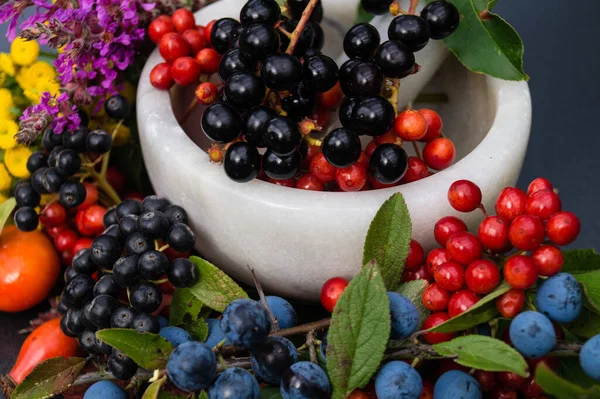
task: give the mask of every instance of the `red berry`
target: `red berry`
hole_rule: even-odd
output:
[[[308,148],[307,153],[302,162],[301,167],[304,170],[309,169],[310,165],[311,162],[314,157],[321,152],[320,146],[308,145]]]
[[[370,157],[363,151],[361,151],[359,158],[356,162],[356,164],[363,166],[366,170],[367,169],[369,165]]]
[[[454,161],[456,154],[455,146],[451,140],[443,137],[439,137],[427,143],[423,149],[423,158],[427,166],[435,170],[442,170],[448,168]]]
[[[154,88],[163,90],[167,90],[171,88],[173,84],[173,79],[171,75],[171,68],[170,63],[164,62],[158,64],[151,70],[150,75],[150,82]]]
[[[525,383],[523,388],[522,389],[523,394],[528,398],[536,398],[544,393],[543,389],[535,382],[533,378],[529,378]]]
[[[470,263],[465,272],[465,281],[467,288],[468,288],[475,293],[484,295],[490,293],[499,285],[501,278],[499,268],[490,260],[477,260],[471,263]]]
[[[321,291],[320,298],[322,306],[329,312],[333,312],[333,311],[338,300],[347,286],[348,286],[349,282],[343,278],[339,277],[335,277],[326,281],[323,285]]]
[[[496,386],[497,378],[496,373],[480,370],[476,370],[473,376],[479,382],[482,392],[488,392],[492,390]]]
[[[559,273],[564,263],[564,257],[561,251],[558,247],[551,245],[542,245],[530,255],[535,264],[538,274],[542,276],[552,276]]]
[[[169,63],[171,63],[178,59],[178,58],[187,56],[190,54],[191,50],[189,45],[183,38],[179,33],[171,32],[165,34],[161,39],[159,45],[159,51],[162,57]]]
[[[501,387],[499,387],[495,389],[489,394],[489,399],[518,399],[518,392],[509,388]]]
[[[444,312],[436,312],[438,313],[433,313],[426,318],[423,324],[423,329],[427,330],[437,326],[445,322],[450,319],[449,315]],[[449,333],[429,332],[422,335],[425,341],[430,344],[435,344],[452,340],[456,335],[456,333]]]
[[[445,247],[449,238],[456,233],[463,232],[468,230],[466,225],[463,221],[456,217],[452,216],[447,216],[442,218],[435,224],[434,229],[434,235],[436,240],[440,245]]]
[[[312,175],[313,175],[323,183],[325,184],[334,181],[336,176],[336,169],[333,165],[329,164],[322,153],[318,153],[313,159],[310,164],[310,171]]]
[[[165,249],[163,252],[171,262],[179,258],[189,258],[189,257],[191,253],[189,252],[180,252],[176,251],[169,247],[170,248]]]
[[[423,248],[419,242],[415,240],[411,239],[409,249],[408,255],[405,264],[405,269],[413,270],[417,268],[425,262],[425,256]]]
[[[88,227],[86,223],[84,222],[85,210],[80,210],[76,212],[75,221],[75,225],[77,230],[81,235],[90,237],[95,235],[95,233],[93,229],[89,228]]]
[[[103,232],[105,228],[103,223],[103,219],[106,212],[106,208],[98,205],[93,205],[84,211],[83,218],[83,222],[86,226],[86,230],[91,232],[91,234],[85,234],[88,235],[97,235]]]
[[[481,203],[482,195],[480,188],[474,183],[468,180],[459,180],[452,183],[448,191],[448,200],[451,206],[458,211],[463,212],[470,212],[478,208]]]
[[[72,250],[76,242],[79,238],[79,236],[74,230],[68,229],[64,229],[58,233],[54,240],[55,246],[58,252],[63,252]]]
[[[462,371],[468,374],[469,369],[457,363],[452,359],[442,359],[437,362],[438,364],[435,370],[435,377],[438,378],[445,373],[449,371],[454,370]]]
[[[66,222],[67,217],[67,213],[64,207],[60,203],[56,202],[52,202],[44,207],[40,213],[39,217],[40,221],[44,226],[49,227],[54,227],[62,225]]]
[[[551,183],[546,179],[542,177],[533,180],[529,185],[527,191],[527,195],[531,196],[532,195],[537,192],[542,191],[552,191],[553,187]]]
[[[98,200],[98,190],[95,184],[87,182],[83,182],[84,186],[86,190],[86,196],[84,201],[82,204],[75,208],[77,211],[81,210],[86,209],[92,205],[96,204]]]
[[[310,117],[313,121],[315,121],[317,125],[324,129],[326,129],[329,124],[330,119],[331,115],[331,111],[323,108],[318,108],[313,111],[313,112]]]
[[[561,201],[558,195],[552,191],[538,191],[528,197],[526,205],[526,214],[537,216],[544,221],[549,219],[551,215],[561,210]]]
[[[178,33],[182,33],[189,29],[195,29],[196,25],[193,13],[189,10],[184,8],[180,8],[173,13],[171,17],[174,26]]]
[[[424,264],[417,268],[413,270],[405,269],[402,274],[401,278],[401,282],[405,282],[419,280],[425,280],[433,283],[433,277],[429,272],[425,264]]]
[[[446,243],[446,249],[450,257],[450,258],[463,265],[467,265],[476,260],[481,258],[483,251],[482,245],[478,238],[473,234],[468,232],[458,232],[451,236]]]
[[[62,226],[58,226],[47,228],[46,230],[47,234],[54,240],[55,240],[59,233],[64,230],[70,228],[66,225],[60,225]]]
[[[537,280],[537,272],[536,267],[533,261],[529,256],[523,255],[514,255],[507,260],[504,267],[504,278],[509,285],[514,288],[524,290],[532,287]]]
[[[520,389],[526,385],[527,379],[516,374],[511,372],[499,372],[498,375],[498,379],[502,386],[514,389]]]
[[[441,265],[435,270],[434,274],[434,278],[441,288],[451,292],[457,291],[463,288],[465,283],[465,279],[464,270],[463,266],[455,262],[451,261],[445,263]]]
[[[478,230],[478,236],[484,247],[496,253],[503,253],[510,249],[511,247],[508,235],[510,223],[498,216],[487,216],[481,223]]]
[[[423,380],[423,387],[420,395],[417,399],[433,399],[433,397],[434,385],[430,382],[426,380]],[[376,399],[375,395],[372,399]]]
[[[508,318],[513,318],[520,313],[524,306],[525,302],[525,293],[523,290],[511,289],[499,297],[496,301],[496,307],[503,317]]]
[[[336,85],[327,91],[319,94],[317,98],[318,104],[321,107],[330,110],[336,108],[341,102],[344,95],[341,89],[339,81]]]
[[[378,145],[378,144],[373,138],[367,145],[365,149],[365,151],[366,155],[370,158],[377,147]]]
[[[197,53],[195,58],[201,67],[202,73],[209,74],[215,73],[218,69],[219,64],[221,57],[217,51],[211,48],[204,48]]]
[[[187,57],[181,57],[175,60],[171,66],[171,75],[174,81],[180,86],[185,87],[198,82],[201,73],[201,69],[198,63],[194,58],[186,56]]]
[[[428,125],[426,120],[420,112],[409,108],[409,110],[402,111],[396,118],[394,125],[394,130],[401,139],[405,141],[414,141],[422,139],[426,134]]]
[[[436,248],[429,252],[426,259],[426,266],[430,274],[433,275],[438,267],[443,264],[450,261],[451,259],[446,249],[442,248]]]
[[[93,239],[85,237],[82,237],[77,240],[72,250],[73,254],[77,254],[81,249],[87,248],[91,248],[92,242],[93,244]]]
[[[183,39],[189,44],[192,52],[192,54],[196,54],[202,49],[207,47],[207,43],[205,38],[203,34],[196,29],[194,27],[193,29],[189,29],[183,32],[182,35]]]
[[[374,137],[375,142],[379,145],[387,143],[395,144],[401,146],[402,144],[402,139],[401,139],[395,134],[394,130],[391,130],[386,133],[382,135]]]
[[[451,318],[459,315],[463,313],[469,309],[473,306],[479,301],[480,297],[468,289],[464,289],[453,294],[450,299],[448,306],[448,313]]]
[[[305,190],[316,191],[324,191],[324,187],[323,183],[316,178],[316,177],[309,173],[307,173],[300,177],[296,183],[296,188]]]
[[[562,211],[551,216],[547,223],[546,227],[548,238],[557,245],[566,245],[574,241],[580,233],[580,222],[576,215],[570,212]]]
[[[108,167],[106,175],[106,179],[111,186],[119,193],[122,193],[125,186],[127,182],[125,177],[123,173],[118,169],[114,167]]]
[[[509,240],[514,247],[523,250],[534,250],[538,248],[544,240],[545,236],[544,226],[541,220],[537,216],[525,215],[521,215],[513,220],[510,225],[508,234]]]
[[[73,264],[72,263],[74,256],[74,252],[71,250],[67,250],[61,253],[61,258],[62,264],[67,265]]]
[[[501,192],[496,200],[495,209],[497,215],[509,221],[511,221],[520,215],[524,214],[526,210],[527,195],[520,189],[513,187],[506,187]]]
[[[423,160],[417,157],[408,157],[408,165],[406,173],[400,181],[403,185],[404,184],[420,180],[426,177],[428,177],[429,173],[427,166]]]
[[[205,27],[200,25],[196,25],[196,30],[200,33],[201,33],[205,40],[207,44],[207,46],[210,45],[210,40],[207,40],[206,37],[206,31]]]
[[[363,188],[367,181],[367,172],[365,168],[361,165],[355,163],[348,167],[341,169],[336,169],[336,181],[341,190],[346,192],[359,191]]]
[[[372,189],[383,189],[388,188],[395,187],[400,185],[400,181],[390,184],[381,183],[374,178],[373,176],[369,175],[368,178],[368,183],[371,185]]]
[[[218,94],[218,90],[216,86],[212,83],[208,82],[204,82],[199,84],[195,90],[195,94],[196,98],[200,104],[208,105],[213,103],[216,99]]]
[[[555,356],[548,356],[550,357],[534,358],[530,358],[526,359],[529,366],[529,369],[532,374],[534,374],[536,369],[539,364],[543,364],[552,370],[556,370],[560,365],[560,358]]]
[[[207,24],[205,25],[204,30],[205,38],[207,43],[210,44],[211,42],[211,38],[210,38],[213,25],[215,24],[216,20],[212,20]]]
[[[155,44],[159,43],[161,39],[166,33],[175,32],[175,27],[172,22],[171,18],[165,15],[161,15],[151,22],[148,28],[148,35]]]
[[[433,312],[445,311],[447,309],[450,298],[450,293],[446,290],[440,287],[439,283],[433,283],[428,286],[425,290],[422,295],[422,300],[423,306]]]
[[[427,130],[425,136],[419,140],[423,142],[428,142],[433,140],[441,135],[443,124],[442,120],[440,116],[436,111],[429,109],[422,109],[418,112],[425,118],[427,125]]]
[[[280,180],[272,179],[268,177],[267,178],[266,182],[267,181],[270,183],[277,185],[286,187],[295,188],[296,186],[296,180],[293,178]]]

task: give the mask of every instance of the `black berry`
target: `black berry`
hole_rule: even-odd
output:
[[[195,243],[196,238],[194,232],[185,224],[181,223],[177,223],[172,225],[168,232],[167,237],[167,242],[171,248],[178,252],[187,252],[192,250]]]
[[[79,153],[85,152],[86,148],[86,139],[89,132],[88,127],[81,127],[72,132],[67,132],[63,133],[62,138],[62,144],[64,148],[71,149]]]
[[[299,121],[304,117],[312,114],[316,106],[316,93],[308,88],[304,85],[299,85],[291,90],[289,95],[281,100],[281,106],[287,113],[289,118]]]
[[[57,306],[57,310],[59,314],[63,315],[67,314],[66,313],[69,309],[70,308],[68,304],[61,298],[58,302]],[[68,268],[66,269],[70,269],[72,268]]]
[[[241,34],[239,40],[239,48],[244,54],[255,60],[264,60],[267,55],[276,53],[280,45],[280,38],[278,33],[273,26],[262,24],[254,24],[245,28]]]
[[[354,109],[361,100],[361,97],[346,97],[340,106],[338,113],[340,121],[344,127],[350,128],[354,128],[353,113]]]
[[[109,295],[100,295],[92,299],[91,306],[85,308],[86,318],[99,328],[109,328],[110,324],[111,316],[118,306],[118,301],[113,297]]]
[[[261,148],[266,146],[263,140],[263,133],[265,124],[277,115],[270,107],[260,106],[253,109],[246,113],[242,126],[242,132],[247,142],[253,146]]]
[[[353,109],[352,115],[352,119],[355,129],[361,134],[372,136],[378,136],[387,133],[393,126],[395,118],[395,112],[393,107],[389,101],[379,96],[361,98]]]
[[[132,328],[141,333],[148,332],[158,334],[160,330],[160,324],[156,317],[146,313],[140,313],[134,317],[132,324]]]
[[[367,23],[360,23],[353,26],[345,35],[343,45],[344,51],[348,57],[367,61],[371,59],[380,43],[380,37],[379,33],[375,27]]]
[[[403,148],[391,143],[384,143],[386,144],[379,145],[372,154],[369,164],[369,173],[379,182],[385,184],[393,184],[400,180],[406,172],[408,165],[408,157]]]
[[[112,353],[112,347],[106,343],[95,337],[95,349],[96,353],[102,354],[109,355]]]
[[[113,297],[118,298],[121,292],[121,288],[115,279],[113,275],[108,274],[101,277],[95,285],[93,291],[94,296],[104,295],[108,295]]]
[[[60,200],[61,204],[67,208],[74,208],[82,204],[84,201],[87,193],[85,187],[81,182],[77,181],[68,181],[61,186],[59,192]]]
[[[415,65],[415,61],[414,54],[404,45],[400,42],[394,41],[386,41],[380,45],[374,57],[374,61],[381,69],[384,75],[390,78],[403,78],[410,74]]]
[[[266,86],[277,91],[289,90],[299,84],[301,76],[301,64],[297,57],[284,53],[279,54],[274,54],[267,57],[261,66],[260,73],[261,78],[264,80]]]
[[[152,250],[142,254],[138,261],[138,271],[143,280],[155,280],[159,278],[167,272],[169,267],[169,261],[167,257],[164,253],[154,250]]]
[[[109,370],[113,375],[116,379],[123,380],[128,380],[133,377],[136,373],[138,368],[137,364],[130,358],[126,356],[121,352],[113,349],[113,352],[110,356],[107,362],[107,366]]]
[[[122,238],[119,233],[118,225],[111,225],[102,232],[102,235],[108,235],[116,238],[119,239],[119,242],[122,243]]]
[[[296,150],[301,140],[301,135],[297,123],[285,116],[279,116],[270,120],[264,127],[263,140],[266,145],[276,154],[280,156],[284,156],[289,155]]]
[[[128,100],[124,96],[120,95],[112,95],[104,104],[104,108],[107,115],[112,118],[118,120],[124,119],[129,115],[130,111],[130,105]]]
[[[56,159],[56,168],[59,173],[67,177],[71,176],[79,171],[81,165],[81,161],[78,153],[71,149],[63,149],[58,155]]]
[[[163,212],[168,219],[171,224],[180,223],[188,224],[188,218],[187,213],[182,207],[175,205],[171,205],[166,207]]]
[[[56,166],[58,155],[64,148],[63,146],[58,145],[53,148],[48,157],[47,164],[47,166],[54,167]]]
[[[439,0],[430,3],[425,6],[421,12],[421,17],[427,21],[431,38],[435,40],[444,39],[456,30],[460,21],[460,15],[456,7],[450,2],[443,0]]]
[[[154,248],[154,244],[152,240],[146,237],[142,234],[138,232],[134,232],[126,238],[125,244],[125,248],[126,252],[130,255],[140,255],[149,250]]]
[[[112,225],[118,224],[118,221],[116,213],[116,209],[115,207],[108,209],[103,218],[103,223],[105,227],[108,227]]]
[[[221,54],[224,54],[229,49],[229,45],[232,31],[241,25],[239,22],[231,18],[221,18],[215,22],[211,30],[211,43],[214,49]]]
[[[37,207],[40,203],[41,197],[39,193],[35,191],[31,184],[26,182],[24,182],[15,187],[14,194],[15,199],[18,207]]]
[[[346,80],[340,80],[341,87],[345,94],[349,96],[370,96],[379,95],[382,89],[384,80],[384,76],[380,68],[373,63],[361,62],[353,67]]]
[[[112,143],[112,139],[111,135],[107,132],[100,129],[96,129],[89,133],[86,139],[86,145],[87,151],[95,153],[102,154],[110,150]]]
[[[73,258],[72,266],[75,271],[80,274],[91,275],[98,270],[98,266],[93,262],[91,254],[91,250],[88,248],[83,248],[77,252]]]
[[[130,301],[131,305],[136,311],[141,312],[152,313],[158,309],[162,301],[162,293],[158,287],[155,284],[147,282],[142,282],[132,288],[130,295]]]
[[[138,265],[139,257],[138,255],[129,255],[131,256],[122,257],[117,260],[114,264],[113,269],[113,276],[116,282],[123,288],[132,286],[138,283],[139,281]]]
[[[392,2],[392,0],[361,0],[361,5],[364,10],[371,14],[379,15],[387,13]]]
[[[142,211],[145,212],[157,211],[161,211],[167,206],[171,204],[169,200],[165,198],[155,195],[151,195],[144,198],[142,202]]]
[[[201,126],[207,137],[216,142],[221,143],[228,143],[237,138],[240,132],[242,124],[240,116],[235,108],[228,104],[222,102],[213,104],[206,108],[202,116]]]
[[[168,272],[168,279],[175,287],[180,288],[190,287],[190,286],[194,285],[197,280],[197,274],[196,269],[192,262],[188,259],[184,258],[178,258],[172,262]]]
[[[353,130],[341,127],[343,128],[338,128],[329,133],[324,139],[321,148],[326,160],[332,165],[338,168],[344,168],[350,166],[356,162],[360,156],[361,150],[361,143],[359,137]]]
[[[51,129],[47,129],[44,133],[42,140],[42,146],[48,151],[50,151],[55,147],[61,144],[62,144],[63,138],[63,134],[57,133],[53,133],[55,132]]]
[[[91,248],[91,253],[92,259],[98,266],[111,269],[113,265],[119,257],[121,253],[121,247],[119,241],[114,236],[102,235],[93,240]]]
[[[72,335],[70,336],[77,336],[81,334],[85,330],[85,326],[83,322],[83,318],[81,309],[72,308],[67,311],[63,318],[63,321],[66,328]]]
[[[122,306],[116,310],[113,314],[111,318],[111,328],[131,328],[132,326],[133,318],[136,316],[132,309],[126,306]]]
[[[132,199],[126,199],[119,204],[116,209],[117,219],[119,220],[127,215],[139,215],[141,211],[141,204],[138,200]]]
[[[304,29],[299,38],[293,53],[294,56],[300,56],[304,55],[306,51],[312,48],[315,38],[315,30],[311,21],[308,21]],[[299,20],[285,20],[281,25],[281,27],[290,33],[294,31],[298,24]],[[280,42],[281,40],[280,51],[285,52],[290,44],[290,39],[282,33],[280,33]]]
[[[74,277],[67,283],[63,292],[63,297],[67,303],[73,306],[81,306],[90,300],[93,296],[93,292],[94,280],[88,276],[79,274]]]
[[[121,218],[118,223],[118,227],[119,237],[126,238],[138,230],[138,221],[139,217],[136,215],[126,215]]]
[[[16,226],[20,231],[29,232],[34,230],[38,227],[39,219],[37,212],[33,208],[29,207],[21,207],[15,212],[14,217],[14,221]]]
[[[301,157],[298,151],[294,152],[290,155],[286,156],[279,156],[269,149],[265,153],[263,156],[263,164],[262,162],[263,169],[268,177],[277,180],[282,180],[291,178],[295,176],[299,169],[301,161]]]
[[[48,157],[41,151],[34,151],[29,157],[26,164],[27,168],[30,173],[33,173],[38,169],[47,165],[47,161]]]
[[[242,8],[240,14],[240,22],[245,25],[249,25],[255,23],[262,23],[272,25],[277,22],[281,14],[281,10],[279,4],[274,0],[249,0]]]
[[[400,15],[393,19],[388,28],[388,36],[390,40],[398,41],[405,45],[410,50],[414,52],[421,50],[427,45],[430,36],[427,22],[421,17],[414,15]]]
[[[95,332],[91,330],[85,330],[79,337],[79,344],[82,349],[87,353],[88,353],[92,354],[96,352],[96,347],[95,343],[96,339],[95,336]]]
[[[260,156],[255,146],[246,142],[237,142],[228,147],[224,157],[224,170],[228,177],[234,181],[239,182],[247,182],[253,180],[258,175],[260,168]],[[173,225],[177,226],[178,224]]]
[[[218,74],[222,81],[227,81],[231,76],[237,72],[251,72],[255,70],[256,62],[251,60],[250,58],[243,54],[239,48],[233,48],[225,53],[222,57],[219,64]]]
[[[61,187],[65,181],[65,177],[54,167],[49,167],[44,171],[42,179],[42,183],[46,191],[50,193],[58,193]]]
[[[170,224],[168,219],[162,212],[158,211],[151,211],[141,214],[138,218],[137,223],[138,231],[150,238],[156,239],[164,237]]]
[[[78,275],[77,271],[72,267],[67,267],[64,272],[63,277],[64,282],[67,284],[75,277]]]
[[[327,91],[333,87],[338,81],[339,70],[334,60],[327,56],[323,55],[314,55],[305,60],[303,66],[303,78],[305,83],[308,88],[318,93]]]
[[[227,102],[239,110],[246,110],[259,105],[262,101],[265,95],[266,88],[261,79],[252,73],[244,72],[238,72],[233,75],[225,82],[224,89],[224,93],[227,98]]]
[[[31,185],[36,192],[40,194],[47,194],[48,192],[45,187],[45,181],[44,172],[49,168],[45,167],[42,167],[37,170],[32,174],[31,179]]]

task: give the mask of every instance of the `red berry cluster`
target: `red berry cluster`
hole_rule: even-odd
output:
[[[209,75],[217,71],[220,59],[219,53],[210,46],[210,31],[214,21],[205,26],[197,26],[192,12],[187,9],[177,9],[171,17],[162,14],[150,23],[148,30],[148,34],[151,40],[159,46],[159,51],[165,62],[155,65],[150,74],[150,82],[156,88],[166,90],[171,88],[174,83],[185,87],[199,82],[202,74]],[[197,87],[196,93],[200,101],[206,104],[212,103],[215,99],[217,94],[216,86],[211,83],[206,82]]]

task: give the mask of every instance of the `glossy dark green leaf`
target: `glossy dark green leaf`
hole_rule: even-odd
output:
[[[568,381],[554,372],[544,364],[539,364],[535,373],[535,381],[544,391],[546,393],[558,399],[600,399],[600,385],[595,385],[588,388],[583,387]]]
[[[579,250],[563,250],[564,262],[561,271],[572,274],[579,274],[593,271],[600,270],[600,255],[593,249],[583,249]]]
[[[150,333],[140,333],[134,330],[128,329],[105,329],[97,332],[96,335],[100,340],[117,349],[135,361],[141,367],[151,370],[165,368],[168,357],[173,349],[173,345],[159,335]]]

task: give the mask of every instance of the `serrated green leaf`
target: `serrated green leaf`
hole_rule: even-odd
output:
[[[561,272],[564,272],[572,274],[579,274],[593,271],[600,270],[600,255],[593,249],[585,249],[581,250],[563,250],[564,262]]]
[[[193,294],[189,288],[178,288],[174,292],[170,309],[170,325],[176,326],[182,324],[186,315],[190,316],[192,321],[196,320],[202,308],[202,302]]]
[[[370,225],[365,241],[363,255],[363,265],[367,264],[373,260],[377,263],[386,288],[392,292],[398,287],[407,256],[409,251],[412,227],[409,212],[404,199],[400,193],[395,193],[381,206]]]
[[[142,399],[157,399],[162,387],[166,382],[168,377],[164,376],[163,377],[155,381],[148,386],[145,391],[142,397]]]
[[[527,364],[522,355],[503,341],[490,337],[473,334],[456,338],[450,341],[433,345],[433,349],[443,356],[458,356],[454,361],[464,366],[481,370],[499,372],[503,371],[512,372],[524,377],[528,377],[527,368]]]
[[[151,370],[157,369],[165,367],[168,357],[173,350],[172,344],[162,337],[156,334],[148,333],[140,333],[134,330],[128,329],[107,329],[101,330],[96,333],[97,338],[120,351],[135,361],[141,367]]]
[[[16,206],[16,202],[15,198],[11,197],[4,201],[0,206],[0,233],[3,229],[6,223],[12,212]]]
[[[198,341],[203,342],[205,341],[208,335],[208,326],[206,322],[202,319],[197,319],[188,323],[184,323],[184,329],[189,332],[192,336],[194,340]]]
[[[421,328],[425,319],[429,316],[430,312],[423,304],[422,297],[423,293],[429,284],[427,280],[415,280],[409,282],[403,283],[396,291],[409,299],[416,306],[419,313],[419,323],[417,329]]]
[[[265,386],[261,387],[259,399],[280,399],[282,398],[279,387]]]
[[[52,397],[67,390],[75,380],[83,368],[86,362],[84,358],[73,357],[69,358],[59,357],[46,360],[35,367],[31,372],[14,390],[11,399],[43,399]]]
[[[328,335],[327,358],[327,369],[333,388],[333,399],[341,399],[346,397],[354,388],[365,386],[376,371],[383,358],[390,331],[390,318],[389,301],[382,276],[375,262],[370,262],[362,270],[349,284],[339,299],[332,315],[331,324]]]
[[[578,336],[586,338],[590,338],[596,335],[600,332],[600,315],[584,307],[581,313],[577,319],[573,323],[568,326],[568,330],[572,333]]]
[[[209,262],[193,255],[190,259],[196,267],[198,275],[198,280],[196,284],[190,288],[191,292],[205,305],[219,312],[223,312],[229,303],[237,299],[249,298],[244,290],[228,276],[225,273]]]
[[[575,274],[574,277],[578,280],[582,287],[588,303],[592,308],[595,312],[600,313],[600,270],[579,274]]]
[[[546,393],[558,399],[600,399],[600,386],[596,385],[586,388],[580,386],[572,383],[560,377],[544,364],[539,364],[535,373],[535,381],[544,391]]]
[[[507,80],[528,80],[529,78],[523,70],[523,43],[517,32],[506,21],[496,14],[489,12],[488,17],[483,20],[479,17],[479,12],[488,7],[482,7],[483,2],[475,0],[450,0],[457,8],[461,16],[460,23],[456,31],[445,39],[447,46],[468,69],[476,72]]]
[[[584,388],[589,388],[599,383],[587,375],[583,370],[580,364],[579,357],[575,356],[576,357],[561,357],[559,366],[557,372],[561,377],[574,384]]]
[[[487,295],[472,307],[465,312],[437,326],[426,331],[431,332],[450,332],[461,331],[466,329],[491,320],[498,314],[495,304],[495,299],[510,290],[511,288],[508,284],[504,282],[491,293]]]

